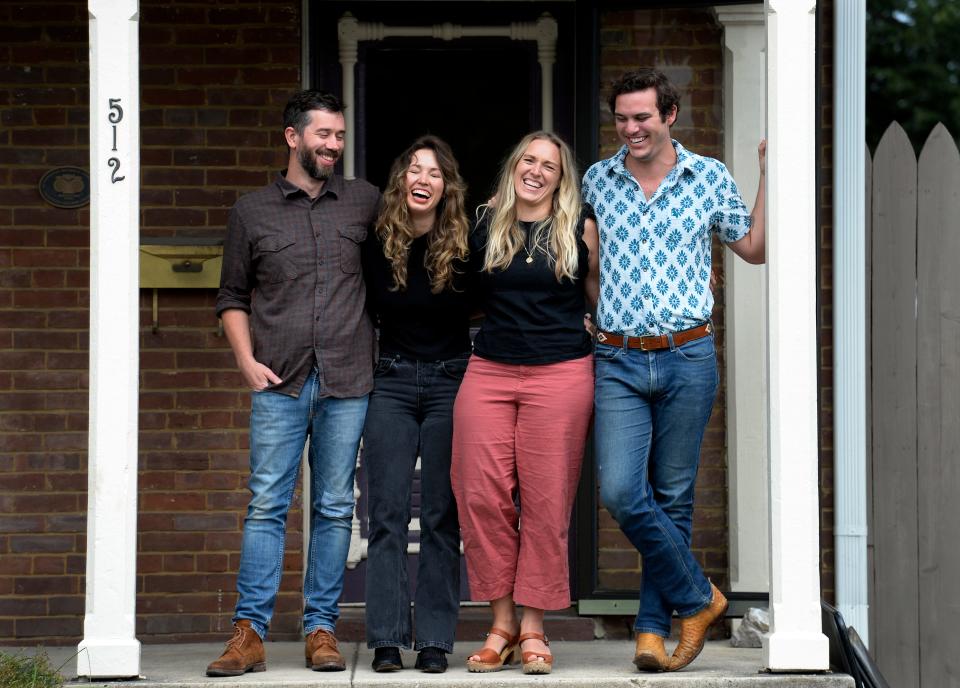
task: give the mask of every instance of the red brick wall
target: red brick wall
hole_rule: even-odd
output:
[[[0,6],[0,640],[75,642],[82,634],[86,494],[89,211],[50,208],[40,197],[36,185],[45,171],[64,164],[88,168],[87,3],[28,0]],[[137,592],[138,634],[147,640],[222,637],[232,613],[245,490],[248,399],[213,312],[214,290],[160,290],[159,332],[151,329],[151,292],[141,291],[140,489]],[[241,1],[224,7],[209,2],[141,0],[142,229],[144,234],[222,234],[228,209],[240,194],[266,183],[285,158],[280,119],[283,103],[300,82],[300,1]],[[300,512],[291,513],[286,571],[272,637],[295,636],[299,625]]]
[[[141,374],[138,634],[169,639],[221,635],[229,628],[234,604],[243,514],[246,504],[248,396],[213,312],[215,290],[160,290],[158,333],[149,327],[151,293],[141,292]],[[300,3],[294,0],[220,5],[203,1],[168,3],[141,2],[141,93],[142,234],[222,234],[229,208],[242,193],[267,183],[286,160],[281,121],[282,106],[300,83]],[[297,635],[300,622],[301,519],[299,499],[290,515],[284,578],[271,631],[274,638]]]
[[[599,157],[610,157],[619,147],[612,117],[607,104],[611,83],[626,71],[643,66],[653,66],[665,72],[682,91],[680,113],[670,133],[686,147],[700,154],[722,158],[722,31],[711,10],[663,9],[659,10],[609,11],[601,14],[600,37],[601,89],[599,107],[601,125]],[[717,327],[718,359],[722,379],[703,445],[697,485],[692,549],[707,573],[720,588],[728,583],[727,500],[724,397],[725,388],[723,296],[722,286],[715,291],[714,321]],[[601,508],[599,515],[599,584],[606,589],[637,589],[640,577],[640,557],[623,535],[611,517]],[[714,269],[722,280],[722,247],[715,243],[713,259]]]
[[[819,111],[819,135],[817,155],[819,190],[818,204],[819,292],[818,314],[819,338],[819,462],[821,554],[820,568],[822,597],[830,602],[835,600],[834,534],[833,419],[833,315],[832,303],[833,219],[833,60],[834,0],[820,0],[817,5],[817,15],[820,49],[817,56]]]
[[[0,237],[0,638],[64,635],[78,636],[82,614],[85,531],[86,445],[88,209],[60,210],[41,202],[36,186],[45,171],[61,165],[87,167],[87,36],[84,4],[72,3],[48,5],[37,2],[0,5]]]

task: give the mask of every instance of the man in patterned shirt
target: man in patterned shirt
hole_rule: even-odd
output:
[[[679,92],[660,71],[648,69],[626,74],[615,84],[609,103],[623,147],[612,157],[592,165],[584,176],[583,198],[595,208],[600,236],[600,296],[597,315],[595,437],[601,500],[644,559],[634,664],[645,671],[673,671],[685,667],[701,652],[708,627],[723,615],[728,604],[720,591],[708,580],[690,550],[694,491],[700,448],[717,389],[718,375],[712,331],[711,244],[714,233],[742,258],[755,265],[764,262],[764,183],[765,143],[760,143],[760,187],[752,215],[748,213],[730,174],[720,161],[689,152],[669,135],[678,113]],[[680,618],[680,641],[672,657],[667,656],[663,639],[670,635],[673,610]]]
[[[311,533],[306,559],[303,618],[306,666],[317,671],[342,671],[345,667],[334,633],[354,510],[354,469],[373,373],[373,328],[365,309],[365,288],[361,272],[360,247],[375,218],[380,196],[377,189],[363,180],[346,180],[333,172],[344,146],[345,122],[340,101],[331,94],[309,90],[294,94],[283,111],[284,137],[289,150],[287,168],[270,185],[241,197],[232,209],[228,221],[221,281],[216,307],[245,383],[251,388],[249,488],[252,494],[244,523],[234,618],[235,631],[221,656],[206,668],[209,676],[233,676],[267,668],[262,639],[267,633],[282,575],[286,520],[307,439],[309,443]]]

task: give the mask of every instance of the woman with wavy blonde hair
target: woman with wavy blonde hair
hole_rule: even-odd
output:
[[[452,651],[459,604],[459,530],[456,506],[450,483],[452,407],[470,355],[469,309],[463,284],[466,270],[468,223],[464,210],[465,185],[450,147],[436,136],[420,137],[393,162],[376,228],[364,245],[363,258],[369,310],[379,328],[379,353],[363,436],[363,462],[368,483],[369,517],[368,552],[366,575],[366,631],[368,647],[375,649],[373,668],[380,672],[402,669],[400,648],[413,646],[418,652],[416,667],[435,674],[447,668],[446,654]],[[420,488],[420,555],[415,596],[415,634],[407,575],[407,532],[411,514],[411,489],[418,455],[421,459]]]
[[[567,545],[569,524],[593,402],[593,361],[591,340],[583,325],[585,313],[596,304],[598,284],[598,235],[591,208],[581,206],[576,165],[568,145],[550,132],[535,132],[523,138],[504,163],[496,190],[496,203],[486,206],[470,238],[471,296],[486,316],[474,341],[474,349],[455,404],[452,479],[459,510],[472,599],[490,601],[494,622],[484,646],[466,660],[470,672],[495,671],[521,658],[524,673],[550,673],[553,661],[543,629],[544,612],[570,606]],[[525,607],[518,623],[516,605]]]
[[[506,170],[516,170],[533,141],[549,142],[559,150],[559,165],[562,170],[576,170],[576,163],[569,146],[554,134],[540,131],[529,134],[516,146],[506,162],[497,184],[495,197],[503,201],[492,206],[484,206],[484,214],[491,214],[483,268],[486,272],[507,267],[521,247],[542,253],[552,265],[557,279],[574,278],[578,266],[577,227],[581,219],[581,200],[578,180],[572,175],[561,175],[558,185],[551,198],[551,212],[547,217],[534,221],[529,234],[518,222],[517,188],[513,174],[505,174]]]

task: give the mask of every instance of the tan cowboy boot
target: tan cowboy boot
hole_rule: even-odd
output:
[[[709,605],[692,616],[680,619],[681,630],[679,643],[670,661],[669,670],[676,671],[685,667],[697,657],[703,648],[707,631],[712,624],[723,616],[729,604],[723,594],[711,582],[712,599]]]
[[[338,649],[338,644],[334,634],[326,630],[318,628],[307,636],[305,640],[305,666],[315,671],[345,671],[345,661]]]
[[[639,632],[636,637],[636,650],[633,663],[639,670],[653,672],[661,672],[669,670],[670,659],[666,653],[663,638],[657,634]]]
[[[266,670],[265,651],[260,637],[252,627],[249,620],[242,619],[235,622],[235,631],[233,636],[226,644],[224,652],[217,660],[208,665],[206,672],[207,676],[237,676],[248,672],[261,672]]]

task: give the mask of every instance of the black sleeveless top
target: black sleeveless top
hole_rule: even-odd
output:
[[[484,314],[484,320],[474,340],[474,354],[496,362],[512,364],[546,364],[576,359],[590,354],[592,350],[591,340],[583,325],[583,317],[589,310],[585,300],[584,282],[589,270],[588,249],[583,240],[584,221],[593,214],[589,206],[585,206],[576,228],[578,256],[577,278],[557,280],[551,260],[543,251],[518,251],[507,269],[496,269],[491,273],[483,271],[486,250],[489,214],[477,223],[470,236],[469,279],[468,286],[472,301]],[[529,235],[534,223],[520,222],[529,246]]]

